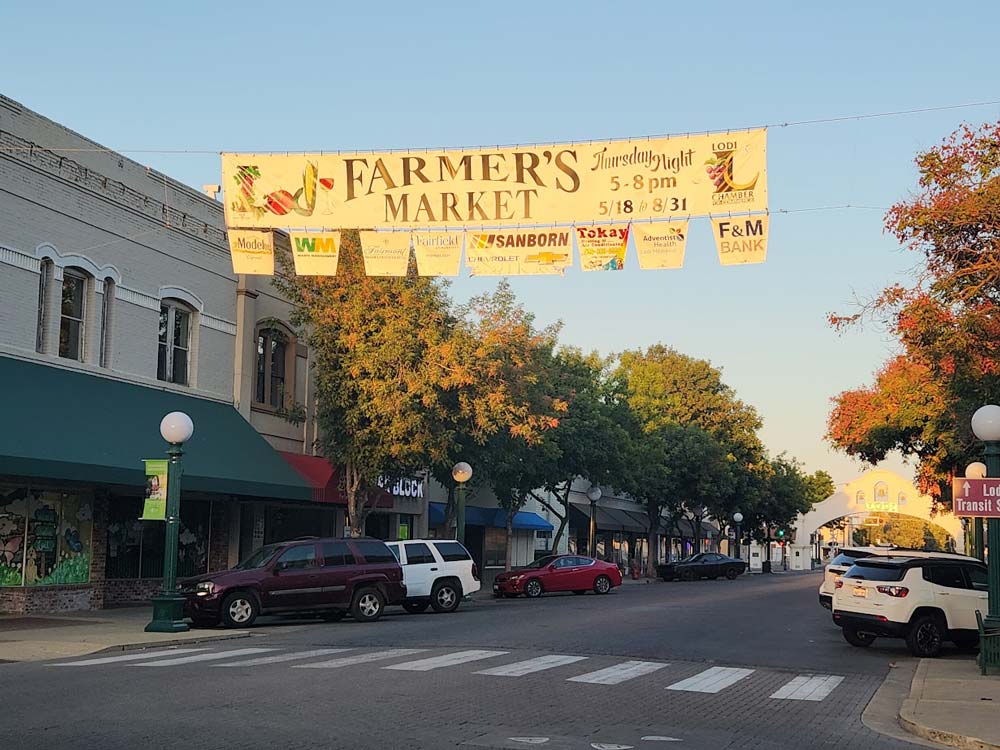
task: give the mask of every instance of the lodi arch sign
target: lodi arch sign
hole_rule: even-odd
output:
[[[818,503],[806,514],[800,514],[793,525],[796,543],[801,546],[809,543],[811,536],[822,526],[841,517],[864,513],[896,513],[922,519],[942,527],[953,539],[957,550],[964,550],[964,533],[960,519],[949,512],[933,513],[934,507],[931,497],[919,492],[911,482],[893,471],[882,469],[874,469],[839,487],[837,491],[825,500]]]

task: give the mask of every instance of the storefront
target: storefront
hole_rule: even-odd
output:
[[[93,609],[124,602],[144,600],[158,589],[163,566],[164,522],[140,520],[145,477],[141,460],[164,455],[165,446],[158,432],[162,415],[175,410],[187,412],[195,424],[194,435],[184,448],[178,563],[180,576],[226,568],[235,556],[241,529],[241,507],[293,503],[305,509],[312,505],[312,488],[229,404],[2,356],[0,360],[0,409],[7,427],[0,436],[0,611],[23,612]]]
[[[428,532],[427,507],[427,479],[423,476],[414,476],[397,479],[380,478],[379,485],[385,494],[377,501],[376,506],[366,520],[365,535],[385,540],[402,540],[426,537]]]
[[[633,560],[644,566],[648,551],[648,522],[644,513],[640,509],[625,508],[569,502],[570,553],[589,554],[589,539],[592,507],[596,512],[595,518],[596,534],[596,558],[618,564],[624,571]]]
[[[473,506],[466,506],[466,546],[480,570],[501,569],[505,568],[507,553],[506,514],[502,509]],[[529,511],[518,511],[512,520],[512,561],[515,566],[530,563],[535,557],[536,533],[552,533],[554,526],[537,514]],[[428,515],[431,536],[444,537],[449,533],[446,524],[446,503],[428,503]]]

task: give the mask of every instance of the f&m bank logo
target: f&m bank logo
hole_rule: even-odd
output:
[[[767,249],[769,217],[765,215],[724,218],[712,218],[712,224],[720,260],[723,265],[729,265],[765,262]]]

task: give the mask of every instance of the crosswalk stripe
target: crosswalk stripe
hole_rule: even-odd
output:
[[[797,676],[769,697],[776,699],[814,701],[823,701],[843,680],[843,676],[827,675],[817,675],[808,674]]]
[[[722,667],[713,667],[693,676],[668,686],[667,690],[712,693],[717,693],[751,675],[755,670],[749,669]]]
[[[234,657],[274,651],[276,649],[268,648],[245,648],[221,652],[215,652],[183,657],[129,665],[135,667],[165,667],[182,665],[202,661],[219,660]]]
[[[406,671],[428,671],[439,668],[451,666],[507,654],[507,651],[480,650],[467,650],[430,658],[383,667],[383,669]]]
[[[204,648],[187,648],[185,649],[175,649],[151,653],[147,652],[108,657],[94,658],[80,661],[66,662],[47,665],[62,667],[90,666],[129,661],[146,660],[167,656],[203,651],[208,650]]]
[[[587,657],[560,655],[547,655],[507,665],[475,672],[476,674],[496,676],[517,677],[585,660]]]
[[[293,668],[336,668],[409,655],[423,652],[427,649],[388,649],[338,658],[330,660],[300,665],[293,665]]]
[[[592,684],[613,685],[657,671],[669,665],[665,663],[661,663],[641,661],[627,661],[620,664],[593,672],[569,678],[568,681]]]
[[[221,668],[255,666],[278,663],[343,652],[351,649],[339,648],[328,648],[326,649],[320,649],[261,657],[220,664],[213,664],[212,667],[217,668]]]

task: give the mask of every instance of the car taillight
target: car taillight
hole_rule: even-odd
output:
[[[834,585],[835,589],[839,589],[843,587],[844,583],[843,580],[838,578],[835,582]]]
[[[478,581],[479,579],[479,573],[477,565],[473,562],[472,567],[472,575],[474,579]]]
[[[876,587],[878,592],[897,598],[903,598],[907,596],[909,591],[908,588],[901,586],[892,586],[884,585]]]

